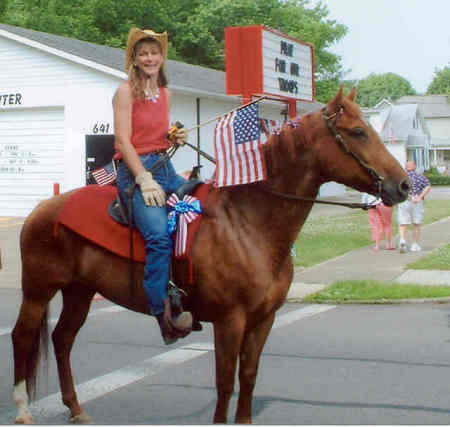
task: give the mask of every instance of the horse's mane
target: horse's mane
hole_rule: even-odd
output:
[[[269,175],[277,175],[282,172],[288,162],[293,161],[297,158],[299,149],[310,141],[307,125],[310,113],[303,116],[298,116],[283,123],[280,127],[273,129],[264,147],[265,158]]]

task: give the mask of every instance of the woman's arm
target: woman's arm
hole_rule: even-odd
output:
[[[188,138],[188,134],[186,129],[184,128],[180,128],[182,129],[178,129],[170,139],[174,142],[179,145],[184,145]],[[167,88],[166,87],[167,103],[168,101],[169,117],[170,115],[172,99],[172,95],[171,91]]]
[[[165,90],[166,92],[168,105],[169,113],[170,114],[172,98],[172,95],[171,90],[166,87]]]
[[[118,149],[123,155],[123,159],[135,177],[146,170],[145,169],[134,147],[131,143],[132,125],[131,126],[132,108],[132,97],[130,88],[127,82],[119,87],[114,96],[113,100],[114,122],[115,141]]]

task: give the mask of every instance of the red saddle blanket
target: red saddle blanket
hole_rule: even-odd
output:
[[[130,235],[129,227],[117,223],[110,215],[108,211],[110,204],[117,196],[117,188],[113,186],[90,185],[75,191],[64,206],[57,223],[60,223],[87,239],[104,248],[116,254],[126,258],[130,258]],[[135,229],[133,233],[133,257],[135,261],[145,262],[145,250],[144,241],[140,233]],[[199,227],[202,215],[200,215],[188,225],[188,235],[186,252],[181,259],[188,259],[193,242],[195,234]],[[211,184],[200,184],[192,194],[203,203],[206,198],[211,187]]]

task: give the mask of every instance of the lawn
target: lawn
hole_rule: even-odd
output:
[[[296,267],[308,267],[338,256],[352,250],[360,248],[371,244],[371,236],[367,212],[360,210],[349,210],[348,214],[329,216],[309,217],[305,223],[301,232],[296,241],[294,262]],[[428,224],[449,216],[450,210],[450,201],[444,200],[427,200],[425,208],[425,223]],[[397,232],[397,209],[394,207],[393,220],[393,224],[394,236]]]
[[[407,269],[433,270],[450,270],[450,243],[449,245],[433,250],[430,254],[413,263],[407,265]]]
[[[427,286],[408,284],[401,284],[382,282],[371,280],[351,280],[337,282],[320,292],[305,297],[304,302],[315,303],[341,303],[352,302],[361,303],[366,302],[377,303],[375,302],[384,303],[388,300],[394,301],[404,299],[441,298],[450,296],[450,287],[446,286]]]

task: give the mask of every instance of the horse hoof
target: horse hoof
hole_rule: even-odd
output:
[[[19,416],[15,419],[15,424],[34,424],[34,421],[32,416],[28,413],[29,414],[23,414]]]
[[[81,413],[70,418],[70,423],[75,424],[93,424],[93,421],[91,417],[84,411],[81,412]]]

